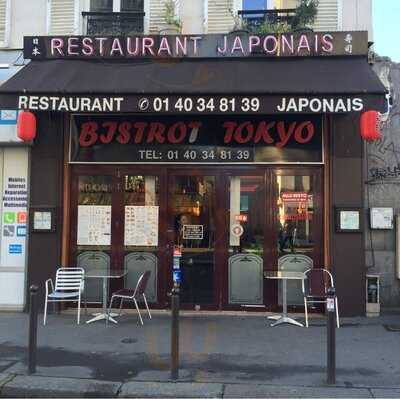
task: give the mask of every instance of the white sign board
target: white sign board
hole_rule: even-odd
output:
[[[25,267],[25,261],[27,224],[27,214],[28,192],[27,182],[28,158],[26,149],[9,148],[4,150],[4,172],[2,203],[1,260],[0,264],[4,267]]]
[[[157,246],[158,242],[159,206],[125,206],[125,222],[124,245],[127,246]]]
[[[393,229],[393,208],[385,207],[374,207],[370,209],[370,215],[371,229]]]
[[[78,205],[78,224],[77,245],[103,246],[107,246],[111,245],[111,206],[83,205]]]

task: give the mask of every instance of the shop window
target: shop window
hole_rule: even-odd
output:
[[[277,175],[278,196],[277,201],[278,216],[278,268],[282,270],[303,272],[308,269],[313,267],[313,253],[315,245],[315,239],[314,200],[314,193],[311,176],[283,176]],[[297,281],[288,281],[288,304],[295,305],[300,305],[303,303],[301,287],[301,283]]]
[[[134,287],[140,275],[146,271],[151,272],[149,281],[146,290],[146,296],[149,302],[157,302],[157,278],[158,260],[157,256],[159,233],[159,182],[158,178],[154,176],[132,175],[123,175],[123,182],[124,208],[124,268],[129,272],[125,275],[124,282],[126,288]]]
[[[109,270],[111,258],[111,215],[112,193],[112,178],[109,176],[79,176],[78,183],[77,237],[77,266],[84,268],[86,272],[96,269],[100,269]],[[85,283],[85,300],[89,302],[101,302],[102,298],[102,283],[100,279],[88,279]]]
[[[180,248],[182,255],[180,262],[180,267],[182,271],[181,298],[182,303],[203,304],[210,304],[214,302],[213,290],[214,286],[214,253],[215,231],[215,176],[202,176],[180,175],[172,177],[171,194],[171,203],[173,215],[174,231],[174,245]]]
[[[263,301],[263,261],[265,200],[264,199],[264,180],[262,176],[235,176],[230,178],[229,185],[229,258],[228,262],[229,274],[229,303],[236,304],[261,304]]]
[[[230,218],[229,251],[232,253],[251,253],[262,257],[264,240],[263,221],[264,210],[263,207],[263,176],[250,176],[236,177],[230,177]]]

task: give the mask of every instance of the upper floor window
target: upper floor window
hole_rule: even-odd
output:
[[[82,13],[86,20],[86,34],[91,35],[130,35],[144,33],[144,0],[90,0],[90,12],[86,12]]]
[[[90,0],[90,11],[93,12],[138,12],[143,12],[144,6],[144,0],[121,0],[118,2],[111,0]]]
[[[93,12],[112,12],[113,10],[113,0],[90,0],[90,11]]]
[[[294,14],[294,8],[287,9],[281,7],[276,10],[274,0],[242,0],[242,8],[239,12],[247,29],[254,31],[265,29],[270,25],[278,23],[286,23],[290,24],[292,18]],[[278,4],[287,6],[292,3],[286,2],[281,2]]]

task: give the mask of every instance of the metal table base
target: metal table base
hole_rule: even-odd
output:
[[[282,315],[279,315],[269,316],[268,319],[276,320],[275,322],[270,325],[273,327],[282,324],[286,323],[288,324],[292,324],[297,326],[304,327],[304,325],[303,324],[288,316],[287,309],[287,281],[286,279],[282,279],[282,293],[283,311]]]
[[[95,317],[87,321],[86,320],[86,324],[89,324],[96,321],[103,320],[110,321],[116,324],[117,324],[117,321],[113,318],[120,315],[116,313],[112,313],[108,314],[107,303],[107,277],[103,277],[103,312],[95,313],[93,314]]]

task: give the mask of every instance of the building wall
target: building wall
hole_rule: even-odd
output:
[[[366,151],[365,174],[366,178],[365,205],[367,210],[371,207],[393,207],[395,216],[400,214],[400,94],[400,64],[393,63],[387,58],[379,58],[374,65],[374,69],[384,84],[392,93],[394,102],[391,111],[382,131],[382,139],[366,145]],[[367,273],[380,274],[381,304],[385,307],[400,307],[400,280],[395,277],[395,230],[370,230],[367,222],[365,241],[366,261]]]
[[[365,314],[365,263],[363,247],[364,243],[364,233],[337,233],[335,226],[335,208],[340,207],[363,207],[363,144],[359,134],[358,121],[358,114],[354,114],[338,115],[334,116],[330,130],[330,156],[331,184],[330,188],[331,214],[330,232],[331,242],[331,267],[334,273],[339,305],[339,311],[342,316],[359,316]]]
[[[340,0],[341,27],[340,25],[341,30],[364,30],[368,31],[368,37],[369,41],[373,41],[372,11],[372,0]]]

